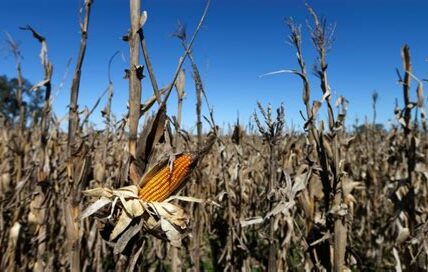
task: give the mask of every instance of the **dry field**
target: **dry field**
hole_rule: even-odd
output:
[[[30,26],[24,27],[40,44],[44,77],[35,88],[42,93],[45,101],[40,117],[33,116],[22,101],[22,89],[18,87],[16,96],[20,114],[15,120],[0,119],[0,271],[184,271],[367,271],[428,271],[428,143],[422,82],[412,70],[409,46],[402,47],[402,68],[398,72],[404,98],[391,111],[397,121],[386,129],[375,123],[378,94],[367,98],[367,107],[373,107],[373,120],[351,128],[345,126],[348,103],[345,97],[332,98],[328,78],[327,53],[331,46],[331,30],[308,5],[312,22],[309,30],[318,59],[314,69],[319,81],[310,83],[301,43],[302,28],[289,19],[289,40],[296,50],[296,69],[280,71],[302,79],[302,116],[306,125],[297,132],[285,127],[284,105],[277,109],[257,104],[252,124],[244,128],[237,122],[230,131],[216,126],[215,111],[203,117],[201,107],[211,108],[191,49],[208,10],[209,2],[193,35],[189,37],[179,28],[176,35],[183,48],[183,55],[169,85],[162,88],[157,85],[143,33],[145,20],[138,1],[131,0],[131,30],[124,39],[130,46],[129,91],[129,114],[118,121],[110,111],[115,85],[110,81],[106,93],[108,102],[103,106],[104,128],[96,131],[86,122],[99,103],[90,111],[78,112],[80,74],[83,69],[92,0],[86,0],[83,8],[81,44],[71,90],[68,130],[61,129],[60,122],[52,111],[51,82],[53,67],[47,56],[48,39]],[[190,134],[181,128],[185,79],[181,67],[186,60],[191,64],[193,84],[196,90],[197,135]],[[16,58],[18,86],[22,86],[19,46],[8,36],[8,45]],[[177,116],[169,116],[166,103],[172,91],[178,91]],[[141,104],[141,83],[153,86],[153,97]],[[144,67],[137,62],[140,52],[144,58]]]

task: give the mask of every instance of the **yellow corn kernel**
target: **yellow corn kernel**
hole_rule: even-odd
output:
[[[145,201],[158,202],[165,200],[169,196],[183,183],[185,179],[191,171],[192,165],[194,161],[195,157],[190,154],[181,154],[174,160],[172,170],[168,163],[163,167],[149,180],[142,187],[139,192],[139,197]]]

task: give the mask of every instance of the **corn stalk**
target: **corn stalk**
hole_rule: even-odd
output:
[[[68,140],[68,154],[70,157],[73,150],[73,146],[75,143],[75,139],[79,129],[78,101],[79,92],[81,75],[82,71],[82,67],[86,51],[87,43],[90,14],[92,4],[92,0],[85,0],[84,5],[84,17],[83,22],[80,22],[80,30],[81,34],[80,41],[80,45],[77,60],[73,77],[70,96],[69,115]]]
[[[76,220],[80,213],[80,206],[81,190],[84,184],[88,170],[90,160],[86,157],[88,151],[86,147],[82,142],[78,148],[78,139],[80,136],[78,107],[78,100],[83,61],[85,56],[87,44],[89,22],[92,3],[92,0],[84,0],[84,17],[80,24],[80,33],[81,31],[79,50],[73,77],[70,95],[68,134],[67,146],[68,164],[68,176],[71,183],[70,194],[64,202],[64,214],[66,223],[68,243],[69,253],[69,263],[71,271],[79,271],[82,269],[81,264],[81,259],[80,255],[81,243],[80,239],[81,227]]]
[[[45,88],[45,96],[41,119],[40,144],[39,165],[37,172],[37,194],[31,204],[39,210],[35,213],[39,216],[38,222],[39,226],[37,238],[38,239],[37,254],[37,261],[35,265],[35,270],[42,271],[45,269],[45,259],[47,228],[48,217],[47,214],[47,204],[46,200],[48,192],[48,186],[50,181],[49,177],[50,173],[50,163],[48,157],[47,142],[50,120],[50,111],[51,107],[50,103],[51,87],[51,80],[53,71],[53,67],[48,58],[48,49],[46,39],[33,28],[28,25],[20,29],[30,31],[35,39],[41,44],[41,50],[40,57],[44,72],[44,79],[32,88],[37,89],[43,87]]]
[[[418,133],[418,125],[417,114],[415,114],[415,121],[412,123],[412,110],[417,109],[421,110],[421,120],[423,128],[425,129],[425,109],[423,101],[423,83],[412,74],[412,67],[409,45],[403,45],[401,52],[403,63],[404,76],[401,76],[397,69],[399,80],[403,87],[403,98],[404,106],[402,110],[398,108],[395,113],[398,120],[404,132],[404,141],[402,145],[404,152],[407,173],[405,180],[407,192],[403,200],[403,205],[408,221],[408,228],[410,237],[415,236],[416,227],[418,222],[416,208],[416,191],[417,173],[415,172],[418,159],[417,150],[419,140]],[[404,264],[406,269],[417,270],[420,268],[412,256],[414,256],[414,248],[410,245],[405,248],[404,257],[405,259]],[[419,82],[416,91],[417,102],[411,101],[410,95],[412,78]]]
[[[338,118],[336,121],[331,102],[331,89],[329,85],[327,73],[327,52],[331,46],[333,30],[326,29],[326,25],[325,21],[320,21],[314,10],[308,5],[306,5],[313,19],[314,26],[311,30],[311,35],[314,46],[318,54],[318,58],[315,67],[315,74],[319,77],[322,93],[322,97],[321,101],[314,101],[312,107],[310,104],[310,85],[306,70],[306,65],[303,56],[301,44],[301,33],[300,26],[296,26],[291,19],[288,24],[290,29],[290,41],[297,51],[297,58],[300,70],[284,70],[280,72],[292,73],[297,75],[303,80],[303,101],[306,109],[305,128],[307,131],[310,142],[315,148],[320,169],[319,173],[323,189],[324,197],[324,214],[326,218],[325,227],[333,236],[331,243],[333,250],[333,256],[323,250],[324,258],[320,258],[323,266],[326,270],[342,271],[345,267],[345,254],[347,238],[347,226],[346,205],[344,205],[343,182],[343,170],[341,166],[342,157],[341,153],[340,136],[344,126],[344,120],[346,113],[342,114],[338,114]],[[327,104],[328,121],[329,133],[324,132],[324,126],[322,120],[319,126],[316,125],[316,115],[323,103]],[[307,160],[312,162],[311,155],[311,151],[309,151]],[[313,254],[319,253],[321,249],[316,249]],[[321,242],[318,247],[323,245]]]
[[[128,145],[129,152],[132,157],[136,159],[138,126],[140,116],[141,94],[141,88],[142,70],[139,64],[139,38],[138,32],[140,29],[140,0],[130,0],[130,15],[131,29],[129,35],[130,56],[129,79],[129,115],[128,124],[129,128]]]

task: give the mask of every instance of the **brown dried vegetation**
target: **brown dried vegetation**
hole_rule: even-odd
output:
[[[290,43],[296,48],[298,69],[275,72],[295,74],[301,78],[305,125],[303,133],[286,130],[284,106],[274,111],[259,104],[252,123],[245,129],[237,122],[230,134],[220,130],[215,123],[214,112],[205,101],[211,115],[205,118],[211,133],[204,134],[202,128],[202,98],[206,96],[196,62],[191,49],[209,6],[209,1],[194,35],[189,42],[182,27],[176,34],[184,49],[171,83],[163,88],[158,87],[146,44],[143,29],[148,13],[140,13],[139,1],[131,0],[131,31],[122,39],[129,41],[132,62],[127,74],[130,81],[129,115],[117,123],[110,110],[114,84],[109,80],[107,104],[102,111],[105,121],[105,130],[94,131],[86,122],[91,112],[86,115],[81,125],[77,102],[80,76],[89,27],[88,23],[92,1],[86,0],[80,57],[73,81],[68,135],[60,129],[60,122],[51,111],[51,79],[53,66],[47,57],[47,43],[45,38],[30,26],[26,27],[41,44],[41,61],[46,76],[33,89],[46,92],[42,117],[25,127],[25,105],[19,101],[20,115],[16,123],[0,122],[0,270],[73,271],[171,270],[260,271],[313,271],[428,270],[428,143],[422,82],[413,74],[409,46],[402,47],[403,70],[397,72],[403,89],[403,104],[395,109],[396,122],[388,131],[375,124],[378,93],[373,94],[374,121],[348,130],[345,126],[348,101],[341,95],[333,105],[330,83],[328,77],[327,53],[332,45],[332,29],[308,6],[313,22],[310,32],[318,58],[314,70],[319,79],[321,93],[313,93],[303,55],[301,27],[289,19]],[[185,76],[182,66],[187,56],[190,60],[196,92],[197,135],[192,135],[181,129],[181,112],[185,90]],[[153,89],[153,97],[140,106],[142,69],[147,70]],[[178,117],[168,118],[166,103],[174,86],[178,93]],[[17,60],[17,77],[22,80],[19,49],[9,36],[8,41]],[[138,65],[138,57],[141,46],[146,66]],[[416,82],[416,101],[412,101],[411,82]],[[139,119],[145,114],[143,128],[137,138]],[[325,121],[318,118],[324,106],[328,117]],[[157,107],[152,117],[146,112]]]

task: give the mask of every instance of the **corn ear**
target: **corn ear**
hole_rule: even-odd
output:
[[[178,155],[173,162],[173,166],[171,168],[167,160],[159,166],[153,168],[143,179],[141,188],[139,191],[139,197],[143,200],[149,202],[162,202],[183,185],[184,182],[193,169],[196,161],[196,156],[189,153],[183,153]]]

